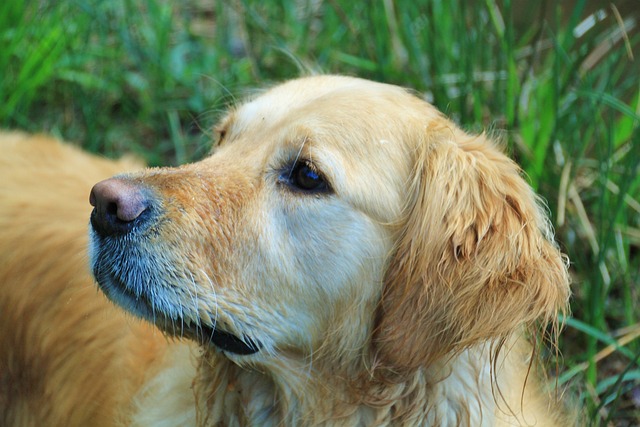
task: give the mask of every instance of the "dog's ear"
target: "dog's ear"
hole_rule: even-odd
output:
[[[520,169],[484,136],[469,136],[443,119],[428,128],[415,151],[415,163],[405,217],[401,220],[398,242],[386,273],[383,295],[379,308],[375,335],[378,363],[396,372],[415,369],[456,353],[474,344],[487,341],[496,343],[519,330],[556,321],[558,312],[566,309],[570,291],[565,259],[554,244],[551,227],[537,197],[522,177]]]

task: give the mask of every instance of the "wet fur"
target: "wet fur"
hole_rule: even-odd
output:
[[[91,231],[91,263],[106,295],[128,311],[153,323],[167,334],[187,338],[166,340],[162,333],[115,306],[94,288],[86,256],[89,190],[95,182],[136,166],[102,160],[43,137],[9,134],[1,135],[0,202],[0,319],[4,327],[0,339],[0,419],[2,425],[418,425],[567,425],[561,407],[539,381],[537,355],[527,340],[535,338],[565,310],[570,291],[565,260],[556,247],[544,208],[515,165],[484,135],[469,136],[424,101],[397,87],[343,77],[321,76],[290,81],[236,107],[218,125],[222,140],[213,155],[197,163],[173,169],[148,169],[119,176],[125,181],[146,187],[153,195],[155,214],[153,232],[137,231],[128,240],[102,239]],[[312,195],[298,191],[287,182],[286,171],[300,158],[312,162],[331,185],[331,191]],[[248,357],[221,352],[197,332],[212,326],[261,343],[261,351]]]

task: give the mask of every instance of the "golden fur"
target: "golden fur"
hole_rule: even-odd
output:
[[[17,426],[58,425],[433,425],[437,426],[566,425],[560,407],[538,380],[538,365],[528,338],[537,338],[566,306],[570,293],[565,261],[556,246],[543,207],[514,164],[485,136],[468,136],[427,103],[397,87],[345,77],[319,76],[294,80],[271,89],[232,110],[219,124],[220,142],[210,158],[177,168],[149,169],[120,175],[94,188],[90,201],[96,205],[88,242],[86,230],[91,210],[87,199],[93,184],[136,165],[104,160],[40,136],[7,133],[0,136],[0,322],[0,424]],[[136,226],[129,231],[100,230],[109,227],[102,199],[117,200],[120,216]],[[222,336],[222,331],[251,346],[247,354],[223,348],[204,331]],[[89,262],[105,294],[128,311],[149,321],[138,321],[97,292],[89,271]],[[324,185],[317,188],[304,187],[305,178]],[[150,323],[178,339],[168,339]]]

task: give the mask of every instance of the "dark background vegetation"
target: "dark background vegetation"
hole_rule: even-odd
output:
[[[640,159],[640,48],[640,3],[636,0],[605,1],[441,0],[380,0],[370,1],[308,0],[190,0],[179,2],[164,0],[7,0],[0,2],[0,127],[49,133],[81,145],[87,150],[112,157],[132,151],[154,165],[181,163],[198,159],[208,151],[212,125],[222,110],[256,88],[313,71],[348,74],[411,87],[470,131],[489,130],[504,140],[510,153],[523,167],[532,186],[546,198],[562,249],[570,255],[574,289],[571,318],[565,319],[558,384],[584,410],[585,422],[595,425],[640,425],[640,180],[638,176]]]

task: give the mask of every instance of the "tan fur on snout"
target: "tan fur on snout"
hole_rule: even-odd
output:
[[[544,208],[517,168],[486,135],[467,135],[426,102],[398,87],[345,77],[319,76],[289,81],[235,107],[218,125],[221,140],[212,155],[195,164],[119,174],[120,166],[50,142],[3,134],[2,184],[0,289],[2,321],[22,325],[2,333],[0,400],[3,425],[84,425],[89,418],[92,425],[381,425],[486,426],[509,425],[568,425],[561,404],[539,379],[539,360],[530,341],[543,342],[545,330],[557,331],[557,314],[566,310],[569,290],[565,260],[556,247]],[[133,192],[117,200],[143,200],[146,210],[126,230],[113,233],[95,217],[90,232],[90,260],[84,254],[90,184],[114,174],[119,184],[92,196],[93,204],[117,191]],[[97,293],[88,273],[91,267],[102,289],[122,310]],[[225,349],[218,339],[225,334],[238,342]],[[75,176],[68,177],[68,161],[74,161]],[[172,338],[150,329],[149,321]]]

